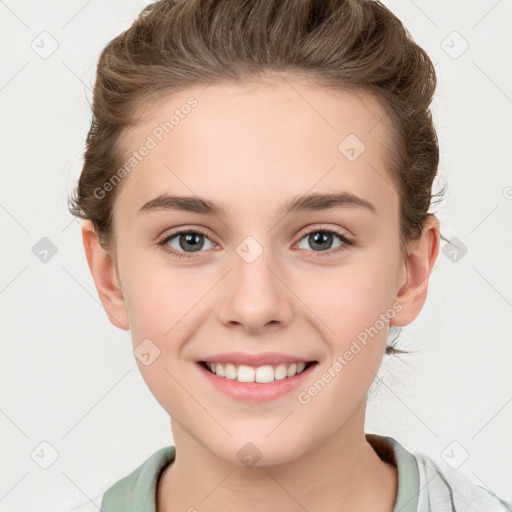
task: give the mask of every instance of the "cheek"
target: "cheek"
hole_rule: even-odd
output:
[[[190,327],[189,321],[193,318],[192,306],[198,302],[200,290],[193,292],[194,286],[188,286],[187,298],[183,293],[183,284],[179,280],[166,277],[155,269],[141,271],[139,266],[139,270],[133,268],[130,277],[128,298],[126,297],[130,320],[132,343],[136,363],[146,384],[156,399],[165,410],[169,411],[186,407],[186,395],[179,383],[183,380],[180,367],[180,352],[187,339],[185,334]],[[146,352],[149,356],[143,357]]]
[[[170,299],[171,292],[168,290],[155,289],[151,287],[151,283],[146,281],[143,285],[139,286],[134,282],[130,290],[130,294],[128,298],[125,297],[134,344],[144,338],[150,338],[154,339],[163,338],[165,334],[173,325],[173,316]]]
[[[163,340],[172,335],[173,326],[179,322],[204,293],[198,281],[185,278],[183,273],[178,274],[176,270],[172,272],[166,271],[165,267],[154,265],[147,261],[138,262],[134,257],[125,275],[129,276],[126,283],[127,292],[124,296],[133,337],[153,337]]]
[[[364,265],[357,263],[329,270],[308,281],[297,295],[307,298],[307,306],[312,312],[311,321],[321,329],[329,356],[326,365],[335,377],[323,399],[327,408],[330,400],[348,405],[348,410],[357,403],[368,390],[380,367],[386,346],[389,322],[394,312],[391,307],[390,294],[391,273],[381,253],[381,259],[375,258],[370,264],[370,258],[365,258]],[[328,373],[326,379],[332,378]],[[338,412],[344,414],[343,409]]]
[[[325,272],[312,274],[310,279],[302,282],[297,294],[305,298],[304,302],[326,325],[332,331],[328,338],[334,337],[344,341],[353,336],[366,327],[375,323],[379,318],[390,306],[390,294],[392,290],[392,277],[388,267],[383,263],[382,259],[371,264],[368,260],[349,265],[326,269]]]

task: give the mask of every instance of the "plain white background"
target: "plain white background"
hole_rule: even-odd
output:
[[[99,495],[162,447],[173,443],[168,416],[150,393],[135,364],[128,333],[111,326],[98,298],[83,251],[79,222],[68,213],[66,201],[80,173],[85,139],[90,123],[89,104],[97,60],[106,43],[129,25],[146,2],[139,0],[6,1],[0,1],[1,64],[0,69],[1,160],[0,217],[2,244],[0,275],[1,346],[0,369],[0,511],[65,511],[94,499],[99,510]],[[512,347],[510,331],[512,312],[511,231],[512,185],[510,140],[512,119],[512,74],[510,69],[512,5],[511,0],[431,1],[392,0],[384,2],[402,21],[435,64],[439,82],[433,108],[441,150],[438,186],[449,182],[444,203],[434,210],[441,222],[441,233],[455,244],[463,243],[467,252],[444,243],[430,281],[428,299],[419,317],[402,332],[399,346],[416,352],[399,360],[385,360],[379,375],[383,380],[369,403],[366,431],[393,436],[410,451],[424,453],[446,465],[446,454],[459,461],[468,456],[458,470],[505,499],[512,499],[512,447]],[[35,254],[44,236],[56,247],[44,263]]]

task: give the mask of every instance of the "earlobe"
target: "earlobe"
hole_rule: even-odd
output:
[[[91,272],[98,294],[109,319],[113,325],[123,330],[129,330],[129,324],[123,295],[112,256],[106,252],[100,244],[92,222],[88,219],[83,221],[82,226],[82,240],[89,268]]]
[[[431,273],[439,252],[440,240],[439,220],[433,215],[429,215],[425,222],[421,237],[417,240],[410,242],[407,255],[404,264],[405,283],[403,282],[404,276],[401,277],[401,286],[394,300],[401,304],[402,308],[390,322],[390,326],[404,326],[410,324],[419,314],[425,302],[427,295],[429,279]]]

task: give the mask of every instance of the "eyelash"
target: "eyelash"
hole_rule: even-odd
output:
[[[320,227],[309,231],[303,234],[299,241],[309,235],[316,233],[326,233],[335,235],[344,243],[340,247],[326,251],[311,251],[314,258],[318,258],[330,256],[337,253],[348,249],[348,247],[356,245],[354,241],[337,230]],[[161,247],[166,252],[178,258],[193,258],[197,257],[187,253],[181,252],[169,247],[167,243],[174,238],[180,235],[187,234],[199,234],[207,238],[209,238],[207,234],[198,229],[187,229],[178,231],[165,235],[157,241],[157,245]]]

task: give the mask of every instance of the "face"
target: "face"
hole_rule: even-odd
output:
[[[124,144],[130,154],[145,145],[152,147],[123,180],[114,208],[116,276],[123,300],[107,308],[131,333],[135,352],[137,364],[152,393],[171,416],[174,425],[208,451],[234,464],[241,464],[240,451],[258,449],[267,464],[287,462],[308,451],[344,427],[359,412],[383,358],[389,324],[401,308],[398,295],[406,278],[404,262],[399,255],[399,199],[388,170],[389,136],[381,108],[371,96],[276,80],[268,83],[198,87],[170,95],[147,110],[143,122],[126,134]],[[198,363],[232,351],[251,355],[279,353],[298,361],[317,362],[296,377],[265,384],[232,384],[228,391],[216,384],[229,380],[210,373]],[[297,197],[313,194],[339,195],[338,201],[297,202],[300,207],[284,212]],[[193,198],[188,203],[164,200],[150,202],[165,195]],[[178,109],[173,128],[162,132],[162,124]],[[200,199],[218,207],[214,214],[201,208]],[[251,386],[259,386],[258,397],[242,394]],[[183,107],[192,96],[196,102],[192,108]]]

